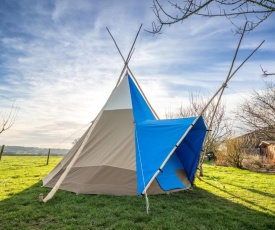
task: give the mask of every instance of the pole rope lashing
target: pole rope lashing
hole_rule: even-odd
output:
[[[222,87],[225,88],[227,87],[227,82],[226,82],[222,84]]]

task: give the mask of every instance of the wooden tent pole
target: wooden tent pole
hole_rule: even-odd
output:
[[[223,88],[218,100],[218,101],[215,108],[215,112],[216,112],[217,107],[221,99],[223,93],[225,89],[226,85],[236,73],[246,62],[262,45],[265,41],[266,40],[262,41],[258,47],[254,49],[252,53],[248,56],[247,57],[238,67],[229,77],[226,82],[222,86]],[[214,117],[215,114],[212,117],[210,124],[208,128],[211,130],[212,125]],[[202,156],[199,165],[200,163],[199,167],[202,163],[205,152]],[[209,134],[208,132],[205,139],[207,139],[209,135]],[[205,143],[204,144],[205,146]]]
[[[219,89],[215,94],[209,101],[206,106],[205,106],[201,112],[192,123],[188,128],[187,130],[180,139],[175,146],[168,155],[160,167],[148,183],[144,189],[142,193],[143,194],[145,194],[147,190],[150,186],[153,181],[162,170],[165,165],[168,161],[172,155],[178,147],[180,143],[181,143],[188,133],[205,111],[209,105],[220,91],[222,90],[223,86],[219,88]]]
[[[188,133],[198,120],[200,116],[204,115],[203,114],[210,104],[219,93],[221,92],[219,99],[220,100],[222,94],[227,84],[232,78],[235,74],[243,65],[261,46],[264,42],[264,40],[241,64],[231,75],[231,73],[233,66],[231,66],[231,68],[225,82],[222,85],[212,97],[206,105],[202,110],[198,116],[193,122],[182,137],[181,138],[174,148],[171,151],[161,166],[148,183],[144,189],[142,193],[143,194],[145,194],[147,190],[150,186],[153,181],[161,171],[162,169],[175,151],[179,145]],[[239,49],[239,47],[241,40],[240,41],[237,49]],[[235,61],[235,56],[234,59]]]
[[[241,36],[237,47],[232,61],[231,63],[231,67],[230,68],[224,84],[220,94],[217,102],[214,109],[208,128],[210,130],[212,129],[213,121],[222,96],[226,86],[229,80],[232,70],[234,66],[237,55],[243,38],[244,36],[245,31],[247,24],[247,22],[246,22],[243,29],[242,34]],[[200,168],[202,164],[204,157],[206,153],[204,152],[202,152],[199,163],[198,167]],[[209,136],[210,132],[207,132],[204,141],[203,145],[203,149],[205,149],[205,144],[207,143]]]
[[[106,26],[106,28],[112,39],[118,51],[124,62],[126,67],[129,71],[136,84],[149,107],[150,107],[151,110],[154,114],[157,119],[159,119],[158,115],[157,114],[149,102],[147,98],[139,84],[136,79],[129,66],[127,60],[126,61],[120,50],[114,38],[108,28]]]
[[[256,51],[260,48],[265,41],[264,39],[260,44],[259,46],[258,44],[258,47],[254,49],[254,51],[242,62],[238,67],[230,76],[228,82],[236,73],[246,62]]]
[[[140,25],[142,26],[140,26],[138,31],[136,35],[133,43],[131,48],[129,52],[126,60],[123,58],[124,62],[124,67],[121,73],[119,78],[118,79],[116,86],[119,84],[120,80],[123,75],[124,72],[127,67],[129,62],[132,55],[132,52],[138,36],[142,27],[143,24]],[[106,28],[114,42],[115,42],[115,44],[121,56],[123,57],[122,54],[120,50],[119,50],[116,42],[115,41],[108,28],[106,26]]]
[[[183,140],[191,129],[196,123],[198,120],[202,115],[212,101],[221,90],[222,88],[221,86],[220,88],[210,100],[197,117],[188,128],[181,138],[180,139],[175,146],[170,152],[160,167],[157,171],[153,176],[145,187],[142,193],[143,194],[145,194],[148,188],[149,188],[153,181],[162,170],[165,165],[168,161],[179,145]]]
[[[243,65],[261,46],[264,42],[263,40],[260,45],[255,49],[253,51],[236,69],[231,75],[231,73],[234,66],[235,60],[237,56],[245,31],[246,25],[247,27],[247,22],[246,22],[240,39],[233,59],[231,65],[231,67],[229,71],[225,82],[223,85],[224,86],[220,94],[214,110],[210,123],[208,129],[211,130],[212,128],[213,121],[222,96],[226,86],[229,81],[235,74]],[[203,162],[206,152],[202,152],[202,154],[200,158],[199,164],[197,168],[200,168],[201,173],[201,177],[203,175],[201,170],[201,166]],[[203,149],[205,149],[206,140],[208,140],[210,134],[211,133],[207,132],[205,140],[204,139]]]
[[[220,88],[218,90],[212,97],[204,108],[199,115],[200,116],[204,113],[207,108],[212,101],[218,94],[220,91],[226,87],[228,82],[229,82],[236,73],[243,65],[255,52],[259,49],[264,42],[265,41],[263,41],[243,62],[241,64],[230,76],[226,82],[222,84]]]

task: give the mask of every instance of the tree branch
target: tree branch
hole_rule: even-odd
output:
[[[263,73],[263,75],[261,76],[266,77],[271,75],[275,75],[275,73],[268,73],[268,71],[267,70],[263,70],[262,66],[260,64],[261,69]]]
[[[15,121],[17,117],[18,111],[18,107],[16,107],[15,108],[14,103],[13,103],[10,110],[8,111],[10,112],[2,112],[1,117],[2,122],[1,120],[0,130],[0,134],[12,127],[15,122]]]
[[[241,28],[232,21],[235,18],[242,16],[244,16],[246,21],[250,22],[246,30],[248,31],[252,30],[269,17],[275,10],[275,1],[267,0],[234,0],[236,1],[228,0],[185,0],[179,3],[175,0],[175,2],[157,0],[153,0],[152,9],[156,17],[156,21],[152,22],[152,30],[145,30],[151,33],[156,34],[160,33],[164,26],[171,25],[176,23],[181,22],[187,19],[191,16],[214,17],[224,17],[228,18],[237,29],[237,32],[239,32]],[[166,3],[163,6],[160,2]]]

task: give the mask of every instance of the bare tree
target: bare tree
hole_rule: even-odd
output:
[[[225,142],[226,144],[226,160],[229,165],[233,167],[240,168],[240,169],[243,168],[243,162],[245,155],[245,147],[247,146],[244,138],[233,138],[233,139],[229,139]]]
[[[213,17],[225,17],[230,20],[233,25],[236,26],[236,32],[242,31],[242,27],[236,24],[234,19],[238,18],[242,16],[248,23],[247,31],[252,30],[268,18],[275,10],[275,0],[185,0],[181,1],[175,0],[171,1],[167,0],[153,0],[153,4],[152,9],[156,17],[156,22],[152,22],[152,31],[147,31],[154,34],[161,33],[163,26],[171,25],[186,20],[192,16]]]
[[[0,130],[0,134],[12,127],[16,119],[18,111],[18,107],[15,107],[13,103],[11,107],[8,111],[4,110],[0,112]]]
[[[237,116],[244,125],[243,129],[248,132],[252,132],[256,131],[257,135],[261,136],[270,140],[275,140],[275,84],[271,81],[265,81],[265,87],[261,92],[253,91],[249,100],[245,101],[242,105],[241,104],[236,112]]]
[[[213,152],[215,153],[221,143],[230,136],[231,132],[231,127],[228,120],[226,119],[225,112],[226,108],[225,104],[219,103],[215,115],[213,119],[211,130],[209,130],[208,138],[206,139],[203,151],[205,152],[200,156],[204,159],[205,153]],[[208,103],[210,98],[208,96],[204,96],[199,93],[191,93],[189,99],[188,105],[182,105],[174,112],[166,113],[166,117],[170,118],[181,117],[185,117],[196,116],[201,113],[206,104]],[[210,104],[206,110],[203,115],[206,125],[209,126],[218,100],[213,100]],[[199,164],[200,176],[203,176],[202,164]]]
[[[263,69],[262,66],[260,66],[263,73],[262,76],[265,77],[273,75],[275,75],[275,73],[271,73],[268,71]]]

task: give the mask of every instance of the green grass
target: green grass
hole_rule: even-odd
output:
[[[3,156],[0,166],[0,229],[203,229],[275,229],[275,175],[255,173],[243,170],[205,165],[204,170],[205,176],[201,180],[196,180],[196,187],[191,190],[165,195],[149,196],[151,215],[146,215],[145,201],[144,197],[135,197],[98,195],[77,195],[64,191],[58,191],[53,199],[44,204],[38,202],[39,193],[47,194],[51,189],[42,187],[41,179],[60,161],[61,157],[51,157],[50,165],[46,166],[46,157],[13,157]]]

